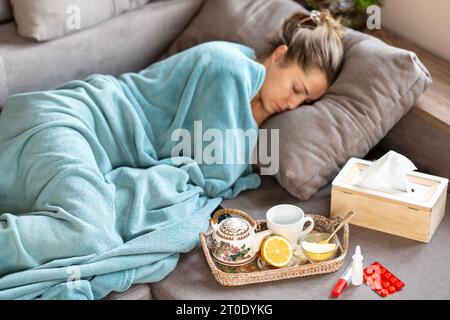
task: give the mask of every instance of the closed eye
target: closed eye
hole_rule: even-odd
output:
[[[302,92],[298,90],[297,91],[294,85],[293,90],[293,92],[296,94],[301,94]]]

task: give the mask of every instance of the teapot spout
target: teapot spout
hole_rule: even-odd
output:
[[[260,250],[262,243],[265,237],[272,234],[272,230],[264,230],[266,231],[262,231],[255,234],[255,240],[254,247],[256,250],[256,251]]]

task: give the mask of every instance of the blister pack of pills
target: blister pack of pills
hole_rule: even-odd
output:
[[[364,270],[363,278],[365,283],[381,296],[385,297],[394,293],[402,289],[406,285],[387,269],[382,265],[378,262],[374,262],[373,264],[366,268]]]

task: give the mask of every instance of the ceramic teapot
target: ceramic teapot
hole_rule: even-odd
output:
[[[273,232],[270,230],[256,232],[257,223],[248,215],[240,210],[232,209],[222,209],[215,212],[210,221],[210,227],[212,230],[212,239],[211,252],[213,257],[220,263],[229,266],[239,266],[247,263],[253,260],[260,249],[263,239]],[[225,219],[218,224],[219,217],[225,214],[239,216]]]

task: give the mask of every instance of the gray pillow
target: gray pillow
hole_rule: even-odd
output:
[[[11,6],[9,0],[0,0],[0,23],[5,23],[10,21],[13,20],[13,15]]]
[[[21,36],[31,38],[40,41],[44,41],[54,39],[80,30],[94,25],[104,21],[128,11],[140,7],[151,0],[44,0],[10,0],[14,11],[14,15],[18,28],[18,32]]]
[[[341,74],[323,98],[311,105],[304,105],[297,109],[273,116],[261,125],[262,129],[280,129],[279,160],[279,171],[274,175],[279,182],[288,192],[304,201],[314,194],[317,190],[330,182],[350,157],[364,157],[410,109],[431,82],[430,75],[414,53],[390,46],[375,38],[347,28],[344,38],[345,59]],[[267,36],[273,34],[283,18],[305,9],[295,2],[286,0],[275,1],[257,0],[207,0],[202,9],[185,32],[176,41],[169,50],[169,55],[199,43],[216,39],[239,42],[253,47],[259,55],[268,49],[266,41]]]
[[[431,76],[414,53],[390,46],[377,39],[353,30],[347,30],[344,38],[345,58],[343,67],[338,78],[323,98],[311,105],[304,105],[297,109],[271,118],[263,124],[262,128],[280,128],[280,169],[276,175],[277,180],[288,192],[305,201],[320,188],[331,181],[350,157],[364,157],[414,105],[431,82]]]

